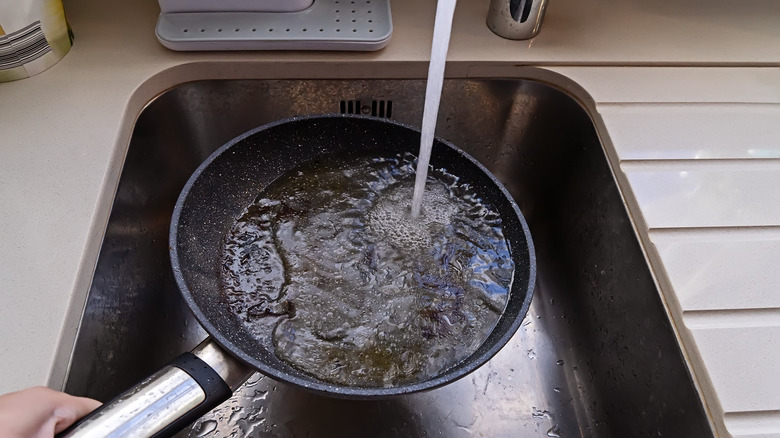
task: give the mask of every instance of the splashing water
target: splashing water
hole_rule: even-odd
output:
[[[445,66],[456,0],[438,0],[437,6],[432,43],[431,55],[427,80],[425,101],[421,131],[421,139],[411,211],[412,218],[418,218],[421,209],[434,137],[437,118],[443,83]]]
[[[226,241],[223,274],[224,296],[232,310],[253,336],[281,359],[304,372],[325,381],[353,386],[381,387],[420,381],[445,371],[474,352],[491,331],[506,305],[515,267],[503,234],[500,214],[481,201],[469,184],[439,168],[431,172],[420,218],[412,221],[407,209],[413,186],[415,156],[375,157],[369,152],[365,155],[351,153],[303,164],[272,183],[238,220]]]

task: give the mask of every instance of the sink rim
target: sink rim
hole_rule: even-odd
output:
[[[580,92],[572,92],[570,85],[574,83],[567,78],[554,72],[533,67],[521,70],[533,73],[518,77],[505,76],[475,77],[448,77],[447,80],[495,80],[518,81],[532,81],[549,87],[561,92],[570,98],[582,108],[590,120],[598,137],[601,147],[618,188],[636,237],[643,250],[643,255],[648,263],[650,274],[656,284],[656,288],[664,305],[667,318],[672,325],[678,347],[685,358],[685,363],[691,374],[694,385],[699,393],[700,398],[707,408],[708,417],[711,421],[711,408],[706,397],[702,397],[701,381],[692,364],[673,313],[670,308],[670,301],[666,296],[665,288],[661,287],[664,279],[659,280],[659,273],[653,260],[658,256],[647,249],[653,247],[648,245],[647,233],[640,230],[647,228],[638,226],[642,223],[641,216],[631,211],[639,211],[636,207],[632,208],[633,198],[630,194],[630,188],[622,172],[614,170],[619,168],[614,150],[598,113],[589,109],[588,102],[592,104],[592,100],[587,95],[579,86],[574,87]],[[368,81],[379,80],[419,80],[418,77],[382,79],[370,78],[351,79]],[[194,81],[188,81],[171,88],[175,89],[192,82],[211,81],[204,78]],[[167,90],[148,102],[143,108],[148,106],[170,90]],[[315,78],[322,81],[337,80],[342,78]],[[220,79],[220,81],[232,81],[236,79]],[[301,79],[295,78],[289,81],[296,81]],[[558,79],[551,82],[551,78]],[[136,127],[133,123],[133,132]],[[586,97],[582,98],[583,93]],[[250,80],[254,79],[240,78]]]

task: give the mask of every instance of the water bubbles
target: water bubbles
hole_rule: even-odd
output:
[[[419,218],[412,218],[409,212],[408,204],[414,189],[410,186],[402,186],[386,191],[368,214],[368,227],[386,241],[397,247],[412,251],[427,251],[432,245],[432,236],[439,234],[438,230],[448,225],[459,207],[450,198],[445,187],[439,184],[430,184],[423,197],[422,212]]]
[[[254,336],[282,359],[298,369],[326,381],[350,385],[389,386],[420,380],[435,375],[471,354],[485,339],[505,307],[514,267],[503,232],[500,215],[483,203],[471,188],[443,170],[433,171],[424,197],[421,218],[412,220],[408,209],[414,181],[414,156],[387,157],[347,156],[309,163],[275,181],[235,224],[224,266],[224,298]]]

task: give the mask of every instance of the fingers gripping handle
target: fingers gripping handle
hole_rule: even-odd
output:
[[[133,437],[166,437],[171,436],[230,397],[232,390],[219,375],[205,362],[190,352],[181,355],[164,368],[103,406],[94,411],[61,433],[56,437],[106,437],[110,436]]]

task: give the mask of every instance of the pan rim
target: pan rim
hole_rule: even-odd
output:
[[[389,387],[368,387],[337,385],[306,376],[306,378],[281,370],[255,358],[219,331],[194,299],[192,291],[182,273],[178,244],[178,228],[184,203],[203,172],[217,159],[237,144],[259,132],[293,122],[317,120],[330,120],[334,118],[360,119],[394,125],[418,133],[420,129],[393,120],[371,116],[350,114],[314,114],[277,120],[249,130],[228,141],[209,155],[190,176],[181,191],[174,208],[169,231],[169,251],[173,273],[180,293],[198,321],[211,338],[231,355],[266,376],[330,397],[356,399],[372,399],[396,396],[437,388],[455,381],[469,374],[484,364],[500,351],[514,335],[526,316],[534,293],[536,278],[536,255],[529,227],[518,205],[506,188],[486,167],[469,154],[446,140],[436,137],[435,141],[449,148],[481,171],[503,195],[517,218],[527,245],[527,269],[528,283],[524,289],[525,296],[517,316],[489,348],[481,352],[481,348],[437,376],[418,382]]]

